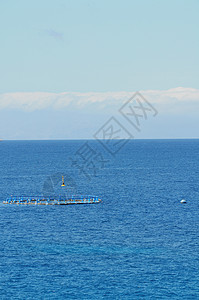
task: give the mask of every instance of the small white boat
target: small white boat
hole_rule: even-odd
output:
[[[182,198],[181,203],[186,203],[186,201],[187,200],[183,199]]]

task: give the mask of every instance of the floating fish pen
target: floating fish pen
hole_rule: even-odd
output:
[[[80,204],[92,204],[99,203],[102,201],[96,196],[84,196],[80,195],[82,196],[70,196],[65,198],[59,197],[58,198],[58,199],[37,196],[32,197],[20,196],[13,196],[9,197],[4,201],[3,202],[4,204],[33,205],[61,205]]]

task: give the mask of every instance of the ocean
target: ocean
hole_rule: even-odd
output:
[[[0,167],[0,299],[199,299],[199,151],[199,140],[131,140],[125,144],[121,141],[121,147],[112,143],[104,144],[95,140],[83,141],[61,141],[0,141],[1,169]],[[2,201],[11,195],[27,196],[42,195],[51,197],[66,196],[70,194],[86,194],[99,196],[103,203],[93,204],[60,206],[18,205],[5,205]],[[66,187],[61,189],[61,176],[64,176]],[[183,199],[187,199],[186,205],[179,202]]]

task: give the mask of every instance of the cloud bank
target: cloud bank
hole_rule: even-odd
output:
[[[101,92],[100,93],[94,92],[83,93],[75,92],[50,93],[44,92],[33,92],[27,93],[25,92],[9,93],[0,94],[0,110],[17,110],[31,112],[49,109],[54,110],[61,110],[67,108],[80,109],[97,109],[103,112],[107,109],[111,109],[118,108],[133,95],[136,91],[128,92],[124,92]],[[180,87],[167,90],[152,90],[140,91],[141,94],[149,101],[153,104],[164,108],[169,111],[176,111],[184,105],[189,108],[199,104],[199,90],[197,89]]]
[[[141,132],[138,134],[127,120],[118,112],[125,102],[134,95],[135,91],[129,92],[108,92],[100,93],[92,92],[84,93],[74,92],[52,93],[38,92],[26,93],[24,92],[0,94],[0,138],[5,139],[78,139],[93,138],[94,133],[113,116],[117,118],[130,133],[137,138],[193,138],[198,137],[199,115],[199,90],[191,88],[183,88],[180,87],[167,90],[146,90],[140,92],[155,108],[158,112],[157,117],[149,117],[142,126]]]

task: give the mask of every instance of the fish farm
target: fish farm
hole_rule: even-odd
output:
[[[18,196],[12,196],[8,197],[5,201],[3,201],[4,204],[33,205],[61,205],[80,204],[92,204],[99,203],[102,201],[96,196],[84,196],[80,195],[82,196],[70,196],[65,198],[61,197],[58,197],[58,199],[42,197],[38,196],[34,197]]]

